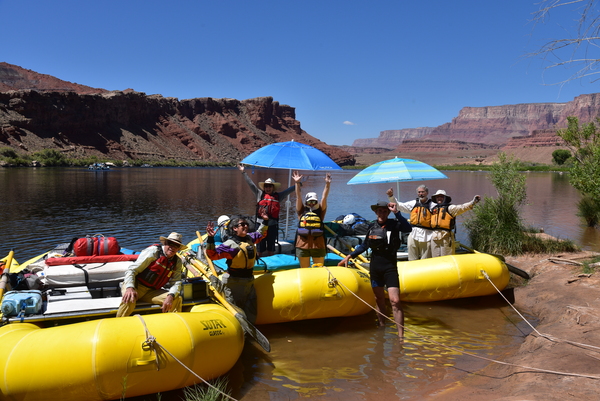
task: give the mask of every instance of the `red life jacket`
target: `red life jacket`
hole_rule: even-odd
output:
[[[161,245],[155,243],[155,245],[160,256],[154,261],[143,271],[136,276],[136,280],[143,285],[151,288],[158,289],[162,288],[170,279],[176,267],[177,261],[177,256],[173,257],[173,259],[168,259],[164,253],[163,253]]]
[[[260,217],[260,209],[265,210],[270,219],[271,218],[278,219],[279,217],[280,210],[279,193],[276,192],[269,194],[263,191],[261,198],[257,205],[258,213]]]

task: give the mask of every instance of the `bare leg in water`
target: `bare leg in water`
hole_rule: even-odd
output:
[[[400,292],[398,287],[392,287],[388,289],[388,294],[392,308],[393,317],[398,329],[399,338],[403,339],[404,335],[404,315],[400,300]],[[385,296],[385,292],[383,287],[373,287],[373,291],[375,295],[377,308],[380,313],[377,314],[379,325],[382,327],[386,325],[387,308]]]

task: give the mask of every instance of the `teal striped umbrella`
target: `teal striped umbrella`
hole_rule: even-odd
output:
[[[440,179],[447,179],[447,176],[428,164],[413,159],[393,158],[395,159],[386,160],[376,163],[364,169],[348,181],[347,185],[381,183],[394,182],[398,183],[402,181],[420,181]]]

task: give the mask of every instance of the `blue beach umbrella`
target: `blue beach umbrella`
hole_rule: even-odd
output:
[[[244,158],[240,163],[255,166],[270,168],[296,170],[342,170],[331,158],[321,151],[311,146],[293,141],[288,142],[274,143],[261,148]]]
[[[447,176],[428,164],[413,159],[396,158],[387,160],[376,163],[359,172],[358,174],[348,181],[347,185],[381,183],[396,182],[397,186],[397,195],[399,192],[399,182],[404,181],[421,181],[439,179],[447,179]]]
[[[291,178],[292,170],[312,170],[310,171],[324,170],[329,171],[342,169],[332,159],[320,150],[308,145],[293,141],[270,144],[255,151],[243,159],[240,163],[253,166],[278,169],[285,169],[289,170],[288,179],[288,186],[291,185]],[[287,236],[289,212],[291,204],[289,194],[286,204],[286,227],[285,232]]]

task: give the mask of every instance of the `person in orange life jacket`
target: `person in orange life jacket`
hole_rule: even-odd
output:
[[[256,232],[248,232],[249,224],[246,219],[239,217],[234,217],[230,220],[228,228],[228,239],[219,246],[215,246],[215,227],[213,222],[209,222],[207,226],[207,243],[206,254],[212,260],[227,259],[227,271],[221,276],[221,280],[224,285],[224,291],[227,301],[241,308],[250,322],[255,323],[257,315],[257,299],[254,284],[254,277],[253,270],[256,258],[256,245],[266,237],[269,217],[264,210],[261,217],[263,221]]]
[[[370,207],[377,214],[377,220],[370,226],[363,243],[358,245],[355,250],[344,258],[338,265],[345,266],[350,258],[355,258],[366,250],[371,248],[370,275],[373,290],[376,300],[378,322],[380,327],[384,327],[386,322],[386,305],[385,288],[387,287],[390,303],[392,307],[393,316],[398,328],[399,337],[403,338],[404,313],[401,306],[399,277],[397,265],[397,251],[401,244],[400,232],[411,232],[411,226],[397,209],[397,203],[381,201]],[[397,219],[388,219],[390,211],[394,214]]]
[[[431,242],[432,257],[442,256],[455,254],[455,236],[454,232],[456,216],[472,209],[474,205],[480,201],[481,197],[477,195],[469,202],[458,205],[451,204],[452,198],[448,196],[444,190],[438,190],[432,197],[434,204],[432,210],[432,224],[433,234]]]
[[[129,316],[135,308],[138,300],[162,306],[162,312],[181,312],[181,299],[180,295],[182,274],[182,262],[176,254],[179,250],[188,248],[182,242],[182,236],[174,231],[168,237],[160,237],[161,245],[157,244],[149,246],[141,252],[137,260],[126,271],[122,287],[124,291],[121,303],[117,312],[117,317]],[[165,286],[170,286],[168,291],[161,288]]]
[[[417,199],[401,203],[394,197],[392,188],[388,189],[386,193],[390,202],[395,202],[399,211],[410,215],[409,221],[413,228],[408,238],[407,244],[408,252],[408,260],[426,259],[431,257],[431,239],[433,235],[431,228],[431,213],[430,209],[433,207],[432,202],[428,197],[428,188],[424,185],[417,186]]]
[[[265,240],[260,242],[258,246],[259,257],[263,255],[269,256],[275,254],[276,245],[278,234],[278,225],[281,202],[283,199],[294,191],[294,185],[280,192],[277,192],[281,184],[275,181],[271,178],[267,178],[264,182],[259,182],[257,186],[248,175],[245,171],[244,166],[240,164],[238,167],[256,198],[257,206],[256,216],[260,216],[262,213],[261,209],[266,210],[269,220],[267,235]]]
[[[291,175],[295,183],[296,202],[296,206],[299,223],[295,244],[296,250],[296,255],[302,268],[310,267],[310,260],[312,256],[312,263],[319,263],[323,264],[327,251],[325,240],[323,223],[327,208],[327,199],[329,192],[331,181],[331,176],[328,172],[325,177],[325,186],[320,203],[315,192],[310,192],[306,194],[303,204],[301,189],[303,176],[296,171]]]

